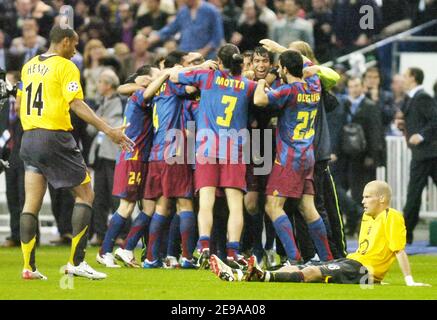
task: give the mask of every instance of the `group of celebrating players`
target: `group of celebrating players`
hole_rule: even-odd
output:
[[[264,212],[259,204],[265,203],[265,210],[283,247],[288,263],[295,264],[303,261],[296,243],[291,222],[284,210],[286,198],[298,199],[299,210],[303,216],[320,260],[329,261],[333,259],[325,225],[314,205],[314,122],[320,105],[322,86],[334,84],[339,76],[330,69],[316,66],[298,51],[287,49],[270,40],[264,39],[251,56],[255,69],[243,68],[244,57],[235,45],[225,44],[217,50],[217,61],[204,61],[200,54],[175,51],[168,54],[158,68],[145,65],[131,78],[132,82],[121,86],[118,91],[130,95],[124,114],[124,125],[112,129],[84,103],[78,70],[69,60],[74,54],[78,39],[75,31],[55,26],[50,35],[51,45],[47,53],[31,59],[23,68],[17,101],[24,131],[20,154],[25,164],[26,202],[20,220],[20,229],[24,262],[23,279],[45,279],[35,266],[35,246],[37,217],[48,182],[57,188],[72,188],[75,199],[72,222],[73,234],[71,253],[66,273],[96,279],[106,278],[106,274],[94,270],[84,261],[87,233],[92,213],[93,192],[83,159],[69,132],[72,128],[68,110],[70,109],[122,147],[115,169],[113,195],[121,198],[120,205],[112,217],[96,261],[108,267],[118,267],[115,258],[129,266],[140,267],[132,252],[143,235],[147,244],[142,266],[150,269],[165,266],[188,268],[208,268],[212,253],[221,256],[231,268],[246,269],[247,261],[239,251],[244,224],[252,242],[245,245],[261,264],[264,253],[262,239]],[[256,175],[260,163],[250,156],[247,161],[247,145],[259,147],[249,132],[259,128],[263,134],[271,124],[271,115],[276,117],[275,139],[263,143],[275,146],[274,154],[264,154],[264,159],[272,155],[274,162],[271,172]],[[123,245],[112,254],[115,240],[139,201],[141,209]],[[161,245],[166,235],[175,252],[182,250],[180,262],[169,252],[162,254]],[[273,52],[280,53],[277,67],[273,68]],[[245,223],[243,214],[245,207],[251,218]],[[176,211],[168,234],[169,217]]]
[[[141,265],[145,268],[171,267],[192,268],[208,268],[210,254],[220,253],[220,240],[226,237],[225,249],[222,256],[231,267],[241,269],[246,267],[247,261],[240,251],[240,242],[244,224],[244,205],[255,222],[251,224],[252,252],[260,264],[264,254],[262,242],[263,216],[259,207],[260,195],[265,192],[265,209],[284,248],[289,263],[293,264],[303,262],[293,234],[292,225],[283,207],[287,198],[299,199],[299,207],[307,223],[310,236],[322,261],[331,261],[333,257],[328,242],[326,228],[314,205],[313,169],[314,165],[314,121],[318,110],[322,87],[318,74],[329,77],[297,51],[288,50],[269,40],[263,40],[264,46],[256,47],[250,59],[256,64],[253,70],[243,70],[243,57],[236,46],[227,43],[218,50],[217,61],[206,61],[197,53],[172,52],[164,59],[162,71],[148,65],[140,68],[133,83],[123,85],[118,91],[131,94],[125,110],[124,123],[129,125],[124,133],[136,143],[132,151],[122,151],[116,164],[113,194],[121,199],[119,208],[113,215],[96,261],[108,267],[119,267],[114,260],[119,258],[126,266],[140,267],[132,253],[140,238],[147,234],[147,253]],[[231,132],[244,132],[249,129],[267,129],[272,113],[277,115],[276,141],[268,141],[277,147],[273,168],[269,175],[254,175],[255,163],[244,163],[244,144],[249,143],[250,135],[241,138],[233,136]],[[227,226],[214,232],[223,236],[212,237],[215,199],[226,197],[228,215]],[[172,225],[169,235],[170,247],[174,246],[174,239],[180,237],[181,255],[179,262],[169,249],[162,255],[161,246],[173,209],[177,214],[172,218],[179,223],[179,230]],[[115,240],[140,199],[142,210],[136,218],[123,246],[112,253]],[[188,164],[190,149],[186,139],[195,135],[195,165]],[[278,69],[273,70],[273,55],[266,48],[280,53]],[[198,207],[197,228],[194,207]],[[198,259],[192,258],[197,246]],[[327,80],[335,81],[336,73]],[[195,125],[191,128],[188,121],[193,121]],[[176,131],[181,134],[168,134]]]
[[[307,44],[301,43],[289,50],[265,38],[249,58],[254,68],[243,68],[244,58],[235,45],[226,44],[218,49],[217,61],[204,61],[199,53],[172,52],[163,60],[161,68],[144,66],[118,91],[130,95],[124,114],[124,125],[114,128],[97,116],[83,100],[79,69],[70,61],[78,42],[78,36],[72,29],[55,26],[50,33],[50,47],[47,52],[32,59],[23,66],[16,104],[24,130],[20,152],[25,168],[25,203],[20,219],[20,236],[24,263],[22,279],[48,279],[36,267],[36,243],[38,216],[48,183],[57,188],[70,188],[75,197],[72,219],[73,235],[70,258],[65,269],[66,274],[93,279],[105,279],[107,275],[92,268],[85,260],[87,233],[91,220],[94,195],[85,162],[71,132],[70,110],[103,133],[122,148],[115,168],[113,194],[121,199],[119,207],[112,217],[102,245],[97,255],[97,261],[107,267],[117,267],[116,258],[131,267],[140,267],[134,256],[134,249],[142,236],[146,239],[146,253],[142,259],[142,268],[176,267],[187,268],[210,268],[222,280],[235,281],[368,283],[369,276],[380,283],[396,257],[408,286],[429,286],[413,280],[405,249],[406,237],[405,224],[401,213],[390,207],[391,189],[384,181],[371,181],[363,190],[364,213],[357,251],[345,258],[344,247],[332,246],[328,237],[326,218],[315,206],[314,195],[320,196],[320,190],[315,187],[329,170],[318,154],[321,143],[314,139],[324,131],[315,125],[328,102],[325,94],[338,79],[338,75],[330,69],[314,65],[308,58]],[[277,249],[282,245],[285,262],[277,271],[264,271],[260,266],[263,261],[263,206],[278,238]],[[287,199],[294,199],[308,231],[295,238],[288,210],[284,209]],[[138,202],[141,208],[122,247],[113,252],[115,240]],[[264,165],[274,158],[272,170],[261,170],[260,155],[247,153],[247,149],[261,147],[254,130],[259,128],[264,135]],[[320,260],[318,264],[302,256],[296,241],[310,240]],[[273,69],[272,52],[279,53],[278,65]],[[269,140],[268,127],[275,127],[275,139]],[[241,246],[250,251],[248,261],[241,252]],[[163,238],[168,238],[167,250],[162,250]],[[181,249],[181,260],[175,259]],[[175,211],[168,229],[169,218]],[[245,222],[244,209],[248,214]],[[271,150],[265,146],[276,146]],[[266,227],[267,239],[270,233]]]

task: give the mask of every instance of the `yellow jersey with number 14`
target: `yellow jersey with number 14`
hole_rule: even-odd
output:
[[[69,112],[70,108],[69,103],[74,99],[83,99],[83,93],[80,81],[80,72],[73,62],[57,55],[40,55],[33,58],[24,65],[21,72],[21,83],[17,95],[21,97],[20,112],[20,117],[24,131],[39,128],[50,130],[57,130],[70,131],[73,129]]]

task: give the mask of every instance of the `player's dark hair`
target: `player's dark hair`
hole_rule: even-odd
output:
[[[164,67],[167,68],[171,68],[175,66],[177,64],[182,64],[183,58],[183,57],[187,55],[189,53],[182,51],[176,50],[171,52],[167,55],[167,56],[164,61]]]
[[[230,70],[232,75],[240,75],[242,71],[242,64],[244,60],[244,56],[240,54],[240,51],[237,46],[236,46],[232,44],[225,44],[218,50],[218,54],[217,55],[220,59],[222,62],[224,67]]]
[[[279,60],[282,67],[286,67],[288,71],[291,75],[300,78],[304,77],[303,76],[303,59],[300,53],[296,51],[290,50],[286,50],[288,51],[285,51],[279,56]]]
[[[422,69],[415,67],[411,67],[409,68],[408,69],[410,74],[415,80],[418,85],[419,85],[423,84],[424,78],[424,73]]]
[[[71,28],[64,26],[55,25],[51,30],[49,36],[50,42],[55,44],[59,43],[65,38],[72,38],[76,35],[75,31]]]
[[[128,76],[124,83],[135,83],[135,81],[136,77],[145,75],[149,75],[151,71],[152,67],[152,65],[146,64],[137,69],[136,72]]]
[[[273,64],[274,62],[274,53],[269,51],[265,48],[261,46],[256,46],[253,52],[252,59],[253,60],[255,54],[256,54],[263,57],[268,57],[270,63]]]

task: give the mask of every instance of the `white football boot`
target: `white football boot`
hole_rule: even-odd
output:
[[[102,273],[95,270],[84,261],[77,266],[74,266],[69,263],[67,264],[67,268],[65,269],[65,273],[71,275],[88,278],[93,280],[97,280],[104,279],[108,276],[104,273]]]
[[[27,269],[23,269],[22,274],[22,279],[29,280],[47,280],[47,277],[42,274],[37,270],[33,271]]]
[[[140,264],[136,261],[134,256],[133,251],[128,250],[120,248],[117,248],[115,252],[115,258],[123,263],[126,267],[140,268]]]
[[[103,255],[100,255],[100,253],[97,253],[96,260],[99,263],[103,265],[108,268],[119,268],[121,267],[117,264],[116,264],[114,256],[113,257],[112,253],[108,252]]]

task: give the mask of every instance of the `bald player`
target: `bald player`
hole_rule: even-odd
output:
[[[356,252],[350,254],[345,258],[335,260],[326,264],[283,267],[276,272],[269,272],[261,270],[256,264],[256,259],[252,256],[249,260],[248,270],[245,275],[235,273],[229,268],[223,267],[222,263],[214,256],[212,260],[213,270],[221,279],[230,281],[239,280],[269,282],[319,282],[349,284],[363,284],[380,283],[396,258],[402,271],[407,286],[429,286],[428,284],[418,283],[413,280],[407,255],[405,251],[406,239],[406,229],[402,213],[390,207],[391,195],[391,187],[384,181],[372,181],[364,187],[362,203],[365,211],[363,216],[359,238],[359,246]]]

